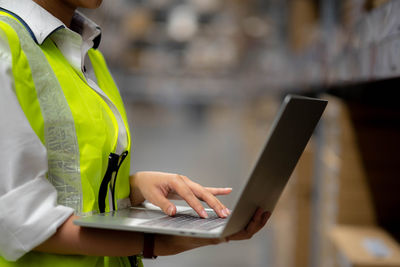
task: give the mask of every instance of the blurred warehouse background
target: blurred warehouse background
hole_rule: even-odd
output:
[[[145,260],[145,266],[267,266],[280,267],[295,266],[326,267],[400,266],[400,178],[398,173],[400,141],[400,111],[396,91],[400,85],[400,1],[366,0],[105,0],[99,10],[81,10],[102,27],[103,34],[100,48],[105,55],[125,102],[134,139],[132,165],[134,170],[157,170],[184,174],[205,186],[233,186],[233,195],[221,198],[228,206],[232,206],[260,150],[283,96],[288,92],[330,99],[325,115],[302,157],[267,227],[251,240],[198,249],[169,257],[160,257],[154,261]]]

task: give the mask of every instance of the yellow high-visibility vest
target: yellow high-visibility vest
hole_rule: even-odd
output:
[[[120,95],[101,53],[95,49],[90,49],[88,53],[99,86],[109,99],[103,97],[89,86],[83,73],[73,68],[49,37],[40,46],[34,41],[27,30],[16,17],[0,10],[0,38],[8,41],[12,62],[12,71],[16,95],[24,113],[33,129],[47,149],[48,157],[48,179],[58,191],[58,204],[74,208],[76,213],[82,215],[94,212],[110,211],[110,202],[116,209],[129,201],[130,187],[129,180],[130,158],[130,135],[125,111]],[[72,267],[79,266],[131,266],[129,259],[124,257],[69,256],[36,252],[31,251],[13,263],[0,257],[0,266],[58,266]],[[118,123],[115,113],[120,113],[128,136],[126,151],[120,155],[115,154],[118,140]],[[137,266],[142,266],[141,259],[137,257]],[[110,194],[114,199],[109,199]]]

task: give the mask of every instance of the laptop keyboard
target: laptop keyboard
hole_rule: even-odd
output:
[[[144,222],[139,225],[148,226],[168,228],[177,228],[187,230],[203,230],[208,231],[216,228],[225,224],[228,220],[220,218],[214,213],[208,213],[209,218],[205,219],[189,214],[181,213],[174,216],[175,217],[171,217],[167,216]]]

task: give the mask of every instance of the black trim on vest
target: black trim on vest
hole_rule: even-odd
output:
[[[109,185],[110,183],[112,202],[112,208],[115,209],[115,199],[114,199],[116,179],[118,174],[119,169],[128,154],[128,150],[119,155],[114,153],[110,153],[108,160],[108,164],[107,169],[100,186],[98,198],[98,204],[100,213],[105,213],[105,203]]]

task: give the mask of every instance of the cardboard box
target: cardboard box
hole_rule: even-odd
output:
[[[296,52],[302,52],[312,41],[315,34],[313,34],[315,30],[317,22],[317,10],[316,6],[313,1],[309,0],[296,0],[290,1],[289,8],[289,20],[288,24],[289,28],[289,41],[292,49]]]
[[[312,207],[311,234],[311,266],[316,267],[320,267],[331,266],[331,262],[335,258],[333,249],[329,241],[328,234],[331,228],[338,224],[372,226],[376,225],[376,216],[370,188],[367,179],[361,153],[358,144],[353,123],[350,116],[350,112],[346,104],[338,98],[325,96],[329,102],[320,125],[320,130],[317,137],[316,159],[314,173]]]
[[[330,97],[328,107],[324,115],[325,126],[324,143],[323,141],[321,163],[325,169],[320,172],[322,183],[320,184],[321,196],[327,200],[320,206],[322,215],[328,210],[333,210],[332,219],[331,223],[338,224],[376,225],[376,215],[374,209],[373,201],[363,162],[361,153],[355,132],[356,132],[350,114],[349,110],[345,103],[335,97]],[[332,197],[327,198],[328,194]],[[326,226],[330,228],[331,224]]]
[[[329,236],[335,250],[336,256],[334,262],[335,267],[400,267],[400,245],[384,230],[378,227],[346,226],[340,225],[332,228],[329,234]]]
[[[369,11],[379,7],[384,4],[385,4],[391,0],[367,0],[365,4],[366,9],[369,10]]]
[[[311,216],[312,188],[313,166],[315,154],[314,152],[315,148],[314,140],[311,139],[304,151],[300,159],[293,175],[294,183],[293,197],[296,199],[295,206],[296,217],[292,219],[296,219],[295,245],[294,258],[295,266],[309,266],[310,251],[311,233],[310,222],[311,224]]]

